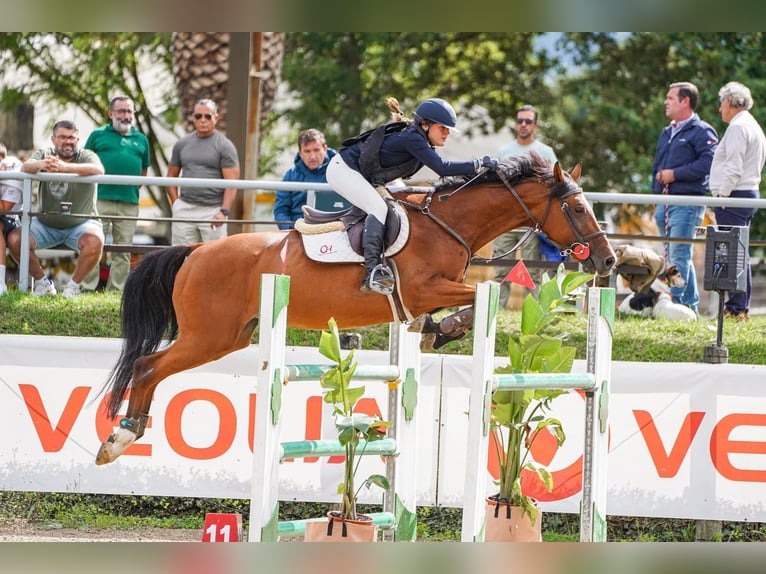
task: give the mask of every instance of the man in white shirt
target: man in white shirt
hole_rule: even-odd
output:
[[[498,151],[498,159],[501,160],[534,152],[553,165],[557,160],[554,150],[549,146],[536,139],[536,133],[538,125],[538,112],[533,105],[523,105],[517,110],[515,124],[516,137],[514,141],[501,147]],[[493,257],[498,257],[503,255],[516,245],[522,234],[517,232],[510,231],[496,238],[493,243]],[[521,259],[527,261],[545,259],[541,254],[540,240],[537,234],[533,234],[524,244],[521,248]],[[494,268],[496,281],[501,282],[499,302],[501,308],[506,308],[510,293],[510,283],[502,282],[510,270],[510,267],[498,267]],[[542,271],[538,268],[531,268],[529,273],[537,286],[541,282]]]
[[[766,137],[761,127],[749,111],[754,104],[749,88],[739,82],[729,82],[719,90],[720,112],[723,121],[729,124],[717,148],[711,165],[709,185],[712,195],[720,197],[733,197],[758,198],[761,173],[766,162]],[[746,253],[747,284],[745,292],[731,293],[725,304],[725,317],[735,318],[740,321],[749,319],[749,312],[751,293],[751,271],[749,254]],[[715,207],[716,222],[720,225],[729,225],[749,227],[756,210],[752,208]]]

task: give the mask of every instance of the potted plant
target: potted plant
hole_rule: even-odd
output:
[[[529,451],[543,430],[550,432],[560,447],[564,443],[566,436],[559,420],[549,415],[552,400],[568,391],[553,389],[527,389],[529,390],[496,391],[492,397],[491,420],[494,447],[500,472],[498,483],[499,493],[488,498],[487,521],[485,528],[485,540],[541,540],[541,516],[536,501],[525,494],[522,488],[522,473],[525,469],[536,474],[549,491],[553,488],[551,473],[532,459]],[[575,311],[575,292],[580,286],[592,280],[594,275],[582,272],[566,272],[564,266],[560,265],[553,279],[544,274],[537,298],[530,292],[522,303],[520,332],[509,337],[509,365],[496,369],[497,374],[543,373],[571,372],[576,348],[562,344],[566,334],[551,336],[542,332],[560,313]]]
[[[323,401],[332,405],[338,439],[345,452],[343,481],[338,485],[338,492],[341,496],[340,510],[328,512],[328,523],[307,523],[305,541],[341,541],[350,540],[373,541],[377,540],[377,527],[373,525],[370,517],[357,513],[356,502],[361,488],[376,485],[384,489],[391,488],[385,476],[378,474],[369,475],[357,488],[355,475],[366,444],[384,438],[392,422],[383,420],[380,416],[354,412],[355,405],[364,394],[365,386],[352,386],[352,380],[357,364],[354,360],[354,349],[350,350],[345,358],[341,357],[340,338],[336,322],[332,317],[328,323],[329,330],[322,332],[319,345],[319,352],[334,364],[320,378],[320,384],[324,391]]]

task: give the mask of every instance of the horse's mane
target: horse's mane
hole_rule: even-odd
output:
[[[535,153],[531,153],[518,156],[514,156],[498,162],[497,171],[501,171],[507,180],[512,184],[517,184],[523,181],[534,180],[542,182],[550,182],[553,178],[552,164]],[[501,181],[500,176],[494,170],[488,170],[474,179],[467,176],[455,176],[442,179],[436,186],[436,191],[452,190],[469,182],[468,187]]]

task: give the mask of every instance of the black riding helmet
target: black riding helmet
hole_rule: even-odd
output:
[[[454,108],[446,101],[439,98],[430,98],[420,103],[416,109],[414,114],[416,120],[425,120],[443,125],[449,128],[451,132],[460,133],[456,128],[456,122],[457,118]]]

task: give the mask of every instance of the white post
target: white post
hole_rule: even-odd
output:
[[[499,285],[494,282],[477,283],[474,307],[473,350],[473,357],[468,416],[466,469],[465,474],[465,489],[461,541],[466,542],[483,541],[484,534],[487,463],[491,410],[492,378],[494,370],[494,346],[499,293]]]
[[[248,542],[277,541],[278,513],[278,480],[280,452],[280,415],[282,382],[285,359],[285,344],[290,277],[283,275],[264,274],[261,278],[261,290],[257,360],[258,369],[257,380],[251,496]]]
[[[596,388],[592,391],[586,391],[585,438],[583,465],[583,482],[581,510],[580,540],[590,542],[605,542],[607,533],[606,520],[608,437],[608,415],[611,374],[612,340],[614,329],[615,297],[615,288],[589,288],[588,293],[588,334],[586,362],[588,372],[593,374],[596,381]]]
[[[387,465],[387,474],[391,483],[391,496],[386,498],[384,510],[393,513],[396,517],[396,529],[392,537],[397,541],[416,541],[417,532],[416,505],[417,501],[418,431],[418,420],[416,410],[421,375],[420,334],[408,332],[408,325],[399,323],[391,323],[389,340],[390,362],[399,368],[399,384],[392,384],[389,390],[389,418],[394,423],[389,433],[399,446],[399,454],[395,457],[389,457]],[[383,537],[387,539],[388,535],[384,530]]]

